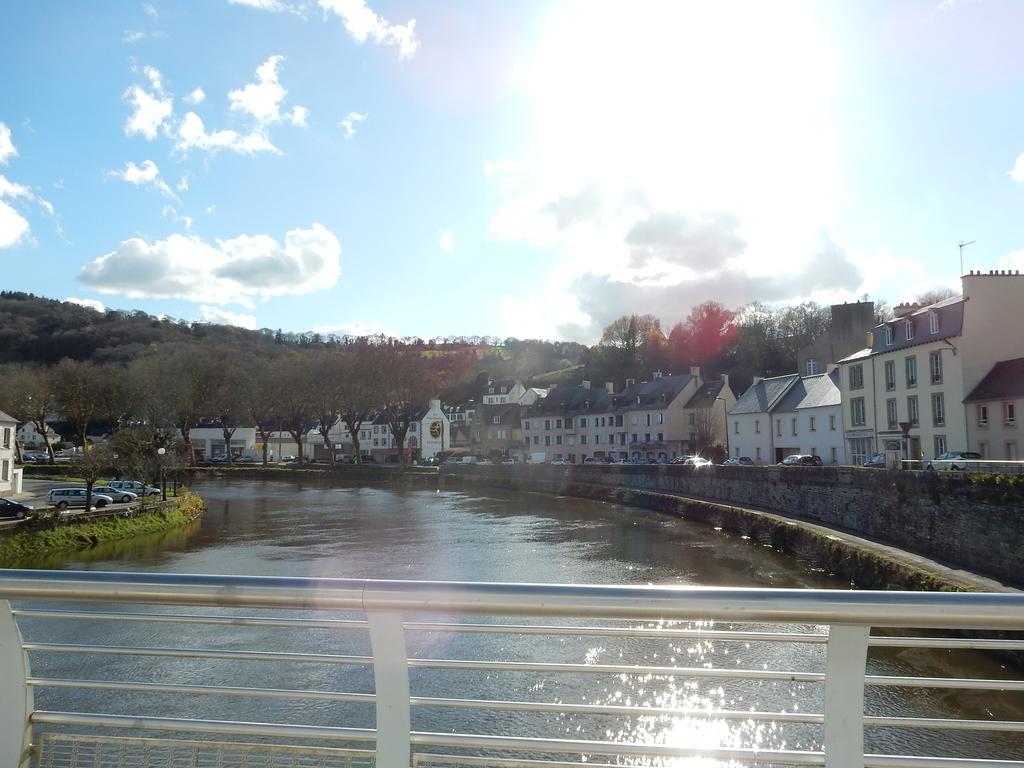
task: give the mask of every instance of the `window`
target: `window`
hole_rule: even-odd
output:
[[[913,427],[919,426],[919,417],[918,396],[911,396],[907,398],[908,414],[908,420]]]
[[[755,433],[760,433],[760,422],[759,420],[755,420],[754,424],[755,428]]]
[[[527,420],[523,422],[523,426],[524,430],[529,430],[530,428],[530,422]]]
[[[886,406],[888,429],[896,429],[898,425],[898,414],[897,401],[894,397],[887,400]]]
[[[492,419],[492,423],[495,424],[499,424],[500,422],[500,416],[494,416]]]
[[[791,418],[791,431],[793,436],[796,436],[798,434],[797,427],[797,418]]]
[[[556,419],[555,421],[555,425],[556,429],[561,429],[562,427],[562,419]]]
[[[1015,425],[1015,402],[1005,402],[1003,406],[1004,424],[1008,426]]]
[[[647,413],[649,414],[645,414],[645,426],[651,426],[651,414]]]
[[[895,361],[891,360],[887,360],[884,365],[886,390],[891,391],[896,388],[896,384]]]
[[[498,432],[498,438],[501,439],[506,439],[506,430],[504,429],[499,429]]]
[[[934,393],[931,397],[933,426],[944,426],[945,421],[944,404],[944,397],[942,393]]]
[[[816,431],[816,417],[810,415],[809,420],[809,431],[813,432]]]
[[[861,363],[850,367],[849,374],[849,388],[852,390],[859,389],[863,389],[864,385],[863,376],[863,367]]]
[[[637,416],[634,414],[630,416],[630,425],[637,425],[638,421],[637,420]]]
[[[549,435],[545,435],[544,437],[545,443],[544,441],[545,446],[550,446],[551,444],[551,436]]]
[[[836,416],[833,414],[829,416],[829,427],[830,431],[836,431]]]
[[[615,438],[614,434],[609,434],[608,437],[608,442],[610,445],[614,445],[615,439]]]
[[[695,425],[695,418],[696,414],[692,412],[688,414],[688,424],[692,426]]]
[[[658,434],[657,432],[657,441],[660,442],[664,442],[664,433],[659,432]]]
[[[979,442],[979,452],[983,460],[989,458],[989,448],[987,442]]]
[[[946,452],[947,448],[946,439],[945,435],[936,435],[934,438],[934,442],[935,458]]]
[[[851,423],[855,426],[863,426],[866,422],[864,397],[852,398],[850,402],[851,412]]]
[[[562,435],[556,435],[556,445],[562,445],[563,443],[563,439]]]
[[[761,454],[761,448],[759,445],[755,450],[755,455],[756,461],[760,462],[762,457]]]
[[[830,455],[831,463],[835,464],[838,463],[838,452],[836,447],[831,447],[830,451]]]
[[[934,351],[929,353],[929,364],[931,375],[931,383],[934,384],[941,383],[943,379],[942,360],[941,351]]]
[[[600,434],[596,434],[594,437],[594,443],[595,445],[600,444]]]
[[[638,437],[639,437],[637,433],[632,433],[631,436],[631,442],[635,443],[639,442]]]
[[[644,440],[645,443],[650,443],[651,441],[651,433],[645,433]]]
[[[781,436],[782,432],[781,425],[781,419],[776,419],[776,434],[777,436]]]
[[[1018,455],[1017,452],[1017,441],[1008,441],[1005,445],[1005,453],[1007,460],[1017,460]]]
[[[587,418],[585,417],[580,417],[580,425],[579,423],[580,428],[586,428],[587,426]]]
[[[915,335],[915,328],[913,319],[908,319],[905,324],[905,339],[909,341],[913,339]]]
[[[540,436],[538,435],[534,435],[533,438],[533,444],[535,445],[539,445],[539,440]]]
[[[917,375],[916,356],[912,356],[905,358],[905,364],[906,388],[912,388],[916,387],[917,381]]]
[[[978,426],[988,426],[988,406],[980,404],[977,407],[977,420]]]
[[[734,421],[734,434],[738,435],[739,433],[739,423],[738,421]]]
[[[810,376],[818,374],[818,364],[816,358],[809,358],[806,362],[806,375]]]
[[[546,430],[550,430],[551,428],[551,421],[547,418],[544,422],[544,429]]]
[[[929,314],[930,334],[937,334],[939,331],[939,317],[937,312],[931,312]]]
[[[580,437],[580,445],[586,445],[587,443],[587,435],[585,434],[581,434]]]
[[[664,413],[658,413],[657,418],[657,423],[659,424],[663,424],[664,422]]]
[[[565,420],[564,424],[565,428],[569,429],[573,427],[573,419],[574,418],[570,417],[566,419]]]
[[[3,447],[8,450],[11,446],[11,428],[4,428],[3,433]]]
[[[894,340],[894,334],[893,329],[891,325],[887,325],[885,331],[886,345],[891,346]]]
[[[9,460],[4,459],[0,464],[0,480],[5,482],[9,480],[9,470],[10,464]]]

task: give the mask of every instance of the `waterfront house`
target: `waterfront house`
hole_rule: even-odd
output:
[[[17,420],[0,410],[0,493],[20,493],[22,486],[22,467],[15,467]]]
[[[1017,461],[1021,457],[1021,441],[1018,414],[1024,413],[1024,357],[997,362],[965,399],[968,437],[968,450],[978,452],[985,459]]]
[[[735,404],[728,412],[730,428],[729,436],[731,455],[749,457],[756,463],[775,463],[782,458],[781,451],[788,450],[789,444],[776,443],[772,422],[773,412],[786,394],[801,379],[797,373],[767,378],[755,377],[753,383],[737,400]]]

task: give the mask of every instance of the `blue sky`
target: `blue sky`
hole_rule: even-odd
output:
[[[132,2],[6,3],[0,16],[0,287],[183,318],[289,330],[384,331],[401,335],[479,334],[595,340],[603,326],[624,312],[652,312],[671,325],[707,298],[735,308],[747,302],[844,301],[867,294],[894,302],[958,281],[958,240],[978,240],[966,251],[965,268],[1024,268],[1024,3],[972,0],[888,3],[400,2],[349,0],[209,0]]]

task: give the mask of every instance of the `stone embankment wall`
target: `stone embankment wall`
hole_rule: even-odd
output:
[[[845,467],[714,467],[697,469],[680,466],[543,466],[443,467],[439,477],[442,485],[476,485],[598,498],[695,516],[720,524],[727,522],[722,504],[774,513],[779,518],[759,535],[777,538],[787,529],[777,527],[787,518],[809,521],[891,545],[947,564],[1017,585],[1024,584],[1020,559],[1024,549],[1024,484],[954,473],[896,472]],[[719,510],[696,504],[679,504],[678,497],[715,502]],[[748,520],[728,526],[756,525]]]

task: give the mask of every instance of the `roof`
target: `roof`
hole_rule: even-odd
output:
[[[15,418],[0,410],[0,422],[12,423],[16,424],[19,422]]]
[[[687,409],[702,409],[712,407],[724,387],[724,380],[716,380],[714,381],[706,381],[703,385],[684,407]]]
[[[563,414],[589,411],[606,412],[612,409],[612,398],[604,389],[596,388],[585,388],[581,386],[562,386],[551,389],[546,396],[529,407],[530,416],[547,415],[563,415]]]
[[[868,347],[856,352],[836,362],[839,363],[850,362],[856,360],[866,358],[870,356],[872,352],[872,348]]]
[[[871,354],[881,354],[959,335],[962,334],[965,296],[955,296],[918,309],[875,327]],[[914,338],[907,340],[902,328],[908,319],[915,321],[915,331]],[[934,313],[938,316],[939,324],[937,333],[930,333],[930,323],[927,316]],[[886,344],[885,331],[887,326],[893,328],[893,344]]]
[[[770,411],[786,393],[800,378],[797,373],[781,376],[763,379],[753,384],[744,392],[730,411],[730,415],[761,413]]]
[[[612,396],[612,405],[617,410],[626,411],[665,406],[673,401],[694,377],[690,374],[675,376],[662,376],[650,382],[643,382],[631,385]]]
[[[782,412],[788,412],[803,409],[831,406],[839,406],[841,402],[841,397],[838,385],[838,370],[831,373],[814,375],[805,377],[796,382],[778,403],[774,410]]]
[[[964,402],[1010,398],[1024,397],[1024,357],[997,362],[992,368],[964,400]]]

